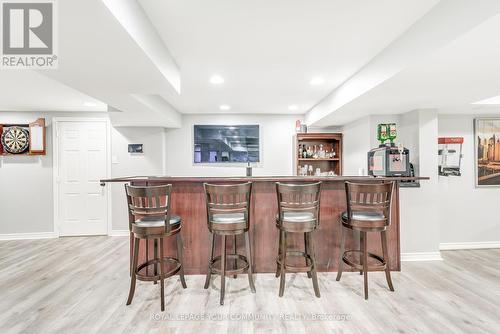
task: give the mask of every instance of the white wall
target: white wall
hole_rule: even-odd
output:
[[[111,129],[112,145],[112,177],[151,175],[164,175],[165,139],[165,128],[143,127],[119,127]],[[112,224],[113,230],[128,230],[128,218],[126,200],[123,183],[109,183],[112,193]],[[128,153],[128,144],[143,144],[144,154],[132,154]]]
[[[39,118],[45,118],[47,127],[46,137],[47,151],[45,156],[0,156],[0,234],[25,233],[53,232],[53,166],[52,161],[53,157],[52,146],[52,121],[53,117],[70,116],[75,116],[75,113],[35,112],[10,112],[0,111],[0,123],[27,123],[32,122]],[[101,113],[80,113],[79,116],[108,117]]]
[[[410,113],[409,118],[416,120],[419,133],[414,137],[418,139],[418,143],[408,143],[412,146],[418,146],[419,156],[417,162],[420,172],[420,176],[430,177],[430,180],[425,180],[420,182],[420,188],[402,188],[400,192],[401,240],[401,247],[402,253],[410,254],[419,253],[430,253],[436,255],[439,250],[440,235],[439,224],[439,217],[438,212],[440,195],[438,191],[437,165],[438,167],[437,150],[438,124],[437,110],[418,110]]]
[[[108,117],[106,113],[81,113],[69,112],[65,113],[21,112],[0,112],[0,123],[28,123],[42,117],[46,119],[47,130],[46,134],[47,146],[47,154],[43,156],[0,156],[0,234],[33,233],[53,232],[53,154],[52,121],[54,117]],[[112,177],[134,175],[158,175],[163,174],[164,160],[164,128],[112,128],[111,139],[112,145],[111,150],[116,163],[112,165]],[[112,184],[111,188],[112,194],[112,208],[113,230],[119,230],[128,229],[128,220],[123,189],[123,184]],[[127,143],[144,143],[144,155],[132,155],[127,152]]]
[[[294,169],[295,121],[302,118],[296,115],[232,115],[215,114],[211,115],[184,115],[182,125],[179,129],[166,129],[166,175],[185,176],[244,176],[246,172],[245,165],[194,165],[193,160],[193,125],[198,124],[228,125],[235,124],[259,124],[261,140],[261,162],[253,170],[253,176],[266,175],[293,175],[297,172]]]
[[[474,116],[470,115],[439,115],[439,136],[448,137],[464,137],[462,168],[462,177],[439,177],[439,214],[441,243],[488,242],[495,242],[500,243],[500,217],[498,213],[500,194],[500,188],[475,188],[475,181],[474,153],[475,149],[473,126]]]
[[[369,116],[368,116],[344,126],[342,129],[343,137],[343,149],[342,153],[343,167],[343,175],[358,175],[359,170],[363,168],[366,175],[367,171],[366,172],[367,165],[367,153],[370,147],[370,127],[371,125]]]

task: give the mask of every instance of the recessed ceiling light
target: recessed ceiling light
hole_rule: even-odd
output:
[[[298,106],[296,105],[291,105],[287,108],[291,111],[295,111],[298,110]]]
[[[486,99],[480,101],[474,102],[471,104],[484,105],[500,105],[500,96],[496,96]]]
[[[220,105],[220,110],[229,110],[232,108],[228,105],[223,104],[225,105]]]
[[[310,84],[313,85],[320,85],[324,84],[325,81],[324,78],[320,77],[315,77],[311,79]]]
[[[84,102],[84,106],[91,107],[96,107],[97,105],[96,103],[90,102]]]
[[[214,75],[210,77],[210,83],[215,84],[220,84],[224,83],[224,78],[219,75]]]

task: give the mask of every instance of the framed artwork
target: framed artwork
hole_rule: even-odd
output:
[[[135,154],[133,153],[142,154],[143,152],[143,144],[128,144],[128,152]]]
[[[479,118],[474,120],[475,154],[475,171],[476,187],[485,187],[500,186],[500,118]]]

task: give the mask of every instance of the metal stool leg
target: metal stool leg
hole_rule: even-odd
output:
[[[279,297],[282,297],[284,293],[285,283],[285,272],[286,252],[286,246],[287,242],[286,237],[286,232],[281,230],[280,229],[281,239],[281,257],[280,276],[280,280]]]
[[[131,282],[128,299],[126,305],[130,305],[132,301],[134,295],[136,283],[136,270],[138,263],[138,255],[140,239],[138,238],[134,238],[134,249],[132,261],[132,268]]]
[[[182,238],[180,233],[177,233],[176,237],[177,251],[177,255],[181,266],[179,272],[181,283],[184,289],[188,288],[187,287],[184,274],[184,270],[183,253],[183,245]]]
[[[204,289],[208,289],[210,283],[211,273],[211,261],[212,261],[214,256],[215,238],[215,234],[211,233],[211,234],[210,258],[208,264],[208,269],[205,282]]]
[[[314,246],[314,242],[311,238],[313,232],[309,232],[305,234],[307,239],[308,239],[308,243],[310,248],[310,254],[312,262],[311,276],[312,276],[313,285],[316,297],[320,297],[319,285],[318,284],[316,268],[315,253]]]
[[[225,284],[226,264],[226,235],[223,235],[222,238],[221,259],[221,288],[220,301],[220,305],[224,304]]]
[[[255,293],[256,291],[253,279],[253,271],[252,267],[253,267],[252,257],[251,246],[249,237],[249,233],[248,231],[243,234],[245,234],[245,238],[247,257],[248,264],[249,266],[248,271],[248,275],[249,283],[252,293]]]
[[[386,278],[390,291],[394,291],[394,289],[391,277],[389,265],[389,258],[388,253],[387,242],[386,231],[382,231],[381,233],[381,237],[383,254],[383,258],[386,264],[385,272]]]
[[[341,223],[341,243],[339,253],[339,260],[338,271],[336,279],[336,281],[339,281],[340,280],[342,275],[344,262],[343,261],[343,257],[345,250],[345,241],[346,237],[345,228],[344,228]]]

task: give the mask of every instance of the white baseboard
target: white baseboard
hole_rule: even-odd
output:
[[[449,243],[440,243],[439,245],[439,249],[442,250],[456,250],[477,249],[481,249],[500,248],[500,241],[489,241],[485,242],[471,242]]]
[[[407,262],[412,261],[441,261],[442,259],[440,252],[417,252],[415,253],[402,253],[401,256],[401,261]]]
[[[55,232],[40,232],[36,233],[22,233],[4,234],[0,234],[0,240],[6,241],[7,240],[23,240],[38,239],[42,239],[57,238],[59,237],[57,233]]]
[[[130,236],[130,231],[128,230],[112,230],[108,235],[113,237]]]

